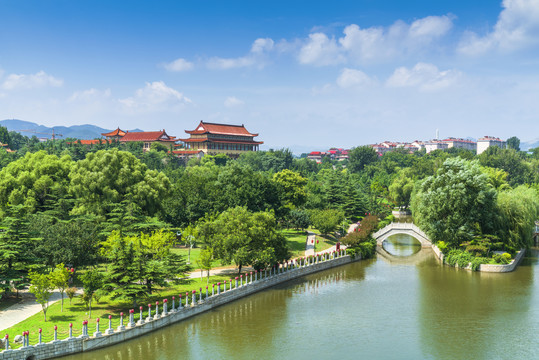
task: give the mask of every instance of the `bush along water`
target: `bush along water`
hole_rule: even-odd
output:
[[[462,243],[459,249],[451,248],[443,241],[439,241],[436,245],[445,256],[443,261],[451,266],[457,266],[460,268],[465,268],[469,265],[472,271],[478,271],[481,264],[500,264],[504,265],[510,263],[516,253],[515,249],[511,248],[496,240],[497,237],[489,236],[489,238],[477,237],[471,241]]]
[[[371,258],[374,256],[376,247],[376,242],[372,235],[372,233],[378,228],[378,218],[372,215],[368,215],[362,219],[356,230],[348,234],[342,239],[342,243],[347,246],[347,252],[349,255],[356,256],[360,255],[364,259]]]

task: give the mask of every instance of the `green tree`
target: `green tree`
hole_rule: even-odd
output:
[[[535,190],[524,185],[522,185],[514,189],[500,192],[498,196],[498,207],[501,214],[502,239],[508,245],[516,249],[520,248],[533,246],[533,237],[535,226],[535,222],[539,217],[539,196]]]
[[[49,155],[44,151],[40,151],[35,153],[27,153],[24,157],[10,163],[0,171],[0,210],[5,211],[6,207],[10,205],[24,205],[29,212],[35,212],[43,209],[52,194],[67,194],[68,176],[69,172],[73,163],[68,155],[60,158],[54,155]]]
[[[38,260],[33,256],[35,246],[40,240],[31,236],[28,230],[29,224],[25,208],[21,205],[6,208],[7,215],[0,224],[0,259],[0,281],[7,285],[12,281],[26,275],[28,271]]]
[[[152,216],[161,210],[162,201],[168,194],[170,187],[170,181],[165,175],[154,170],[150,170],[133,155],[127,152],[114,150],[101,150],[94,153],[89,153],[85,159],[77,162],[69,175],[70,181],[70,190],[76,199],[75,208],[71,211],[75,214],[90,214],[103,215],[108,209],[103,205],[115,203],[120,203],[127,198],[137,205],[144,215]]]
[[[396,205],[402,208],[406,208],[409,204],[412,191],[414,187],[414,183],[412,179],[406,176],[404,172],[401,172],[397,178],[396,178],[389,187],[389,194],[390,198],[394,201]]]
[[[420,228],[426,232],[434,242],[443,241],[454,247],[470,239],[478,233],[492,234],[496,227],[496,192],[490,184],[488,178],[481,170],[477,162],[471,162],[458,158],[446,160],[435,176],[431,176],[420,182],[412,197],[412,209],[414,217]]]
[[[104,275],[95,268],[91,268],[82,275],[81,274],[80,279],[83,284],[84,294],[88,302],[89,318],[91,318],[92,306],[92,300],[95,293],[99,290],[103,288],[104,284]]]
[[[289,258],[288,249],[284,236],[279,232],[275,216],[270,212],[250,212],[244,207],[235,207],[225,211],[215,218],[209,225],[213,228],[214,240],[212,244],[214,255],[225,264],[233,262],[238,266],[240,274],[243,266],[251,265],[258,269],[281,262]]]
[[[343,211],[334,209],[327,209],[323,210],[311,210],[311,222],[313,226],[317,229],[323,234],[328,234],[336,230],[344,220],[344,215]]]
[[[213,255],[213,250],[211,247],[207,247],[201,251],[200,255],[197,261],[197,263],[202,273],[202,269],[207,271],[207,284],[209,284],[210,269],[211,270],[212,269]]]
[[[296,229],[300,229],[302,230],[307,228],[311,225],[309,213],[307,211],[303,210],[297,210],[297,209],[291,211],[288,216],[288,221],[290,225]]]
[[[351,149],[349,153],[349,158],[348,167],[351,172],[356,173],[361,171],[368,165],[375,163],[379,160],[379,156],[373,148],[369,146],[359,146]]]
[[[305,187],[307,180],[298,173],[287,169],[285,169],[273,175],[273,180],[278,186],[282,191],[284,204],[290,208],[295,208],[300,207],[305,204],[306,198],[306,194]]]
[[[59,263],[61,264],[56,265],[55,269],[50,273],[50,282],[53,287],[58,289],[61,295],[61,312],[63,312],[63,306],[64,294],[65,290],[69,287],[68,283],[70,278],[70,274],[69,270],[65,267],[63,263]]]
[[[507,147],[511,149],[513,149],[517,151],[520,151],[520,140],[518,137],[514,136],[507,139]]]
[[[44,321],[47,322],[46,313],[48,309],[50,296],[52,295],[52,291],[54,287],[51,282],[50,278],[48,274],[39,274],[41,273],[30,271],[29,275],[31,283],[29,290],[36,297],[36,301],[41,305],[44,316]]]

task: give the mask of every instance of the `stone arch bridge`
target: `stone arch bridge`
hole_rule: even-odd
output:
[[[402,223],[394,222],[381,229],[374,233],[373,236],[377,241],[377,245],[381,246],[382,244],[389,236],[397,234],[404,234],[412,236],[420,242],[422,247],[431,247],[432,243],[426,234],[418,227],[412,223]]]

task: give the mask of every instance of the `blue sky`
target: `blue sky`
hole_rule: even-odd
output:
[[[245,124],[250,131],[259,133],[267,148],[289,147],[298,152],[335,146],[349,147],[386,140],[407,141],[432,138],[438,128],[442,137],[518,136],[523,142],[538,139],[539,89],[539,0],[470,1],[235,1],[154,1],[0,1],[0,119],[15,118],[52,126],[90,123],[109,128],[166,129],[169,134],[183,137],[185,129],[193,129],[199,120]]]

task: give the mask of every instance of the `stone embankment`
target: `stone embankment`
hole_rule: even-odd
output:
[[[237,276],[234,283],[223,284],[219,283],[205,289],[205,298],[201,289],[188,294],[184,299],[180,297],[177,303],[175,298],[164,300],[161,304],[161,309],[157,303],[153,313],[149,312],[148,317],[143,318],[142,311],[136,313],[132,309],[127,316],[120,315],[120,325],[113,329],[110,317],[108,321],[108,326],[105,330],[105,320],[101,329],[98,321],[94,334],[89,334],[87,321],[83,323],[82,335],[76,337],[70,336],[65,339],[59,340],[55,335],[55,340],[46,343],[41,341],[41,335],[38,343],[34,345],[29,344],[27,331],[23,336],[23,346],[14,350],[10,346],[10,338],[4,338],[5,351],[0,352],[0,360],[44,360],[71,354],[90,351],[96,349],[120,343],[126,340],[141,336],[209,310],[284,282],[320,271],[347,264],[359,259],[348,256],[344,251],[300,259],[273,269],[259,272],[251,272],[238,280]]]
[[[515,270],[518,265],[524,257],[525,253],[525,249],[521,249],[517,254],[513,260],[508,264],[481,264],[477,271],[481,272],[498,273],[510,272]],[[432,248],[437,257],[445,264],[444,259],[444,255],[441,251],[436,245],[432,245]],[[471,263],[463,269],[471,270]]]

